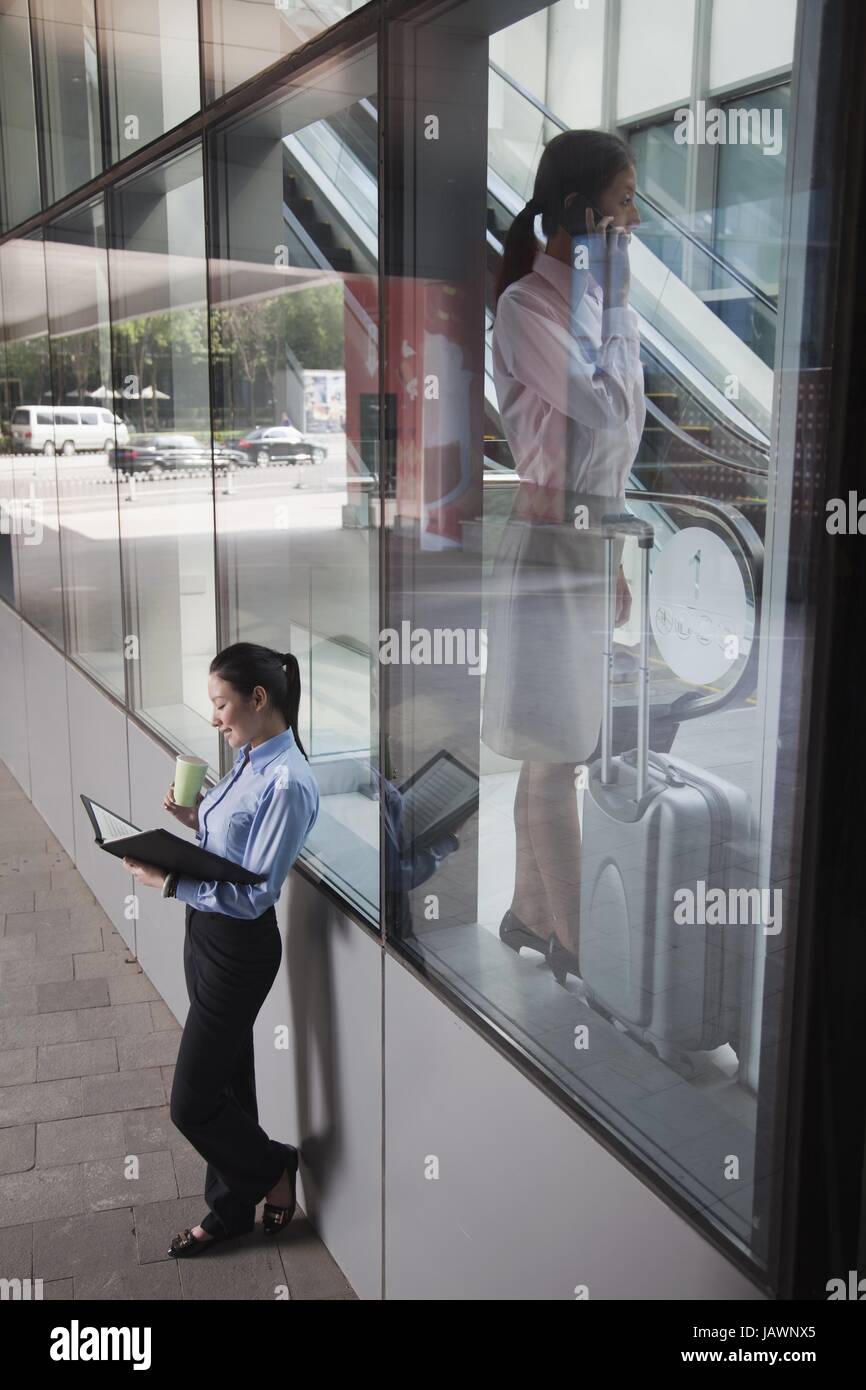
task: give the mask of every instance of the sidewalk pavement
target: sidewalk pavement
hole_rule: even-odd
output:
[[[165,1253],[175,1232],[197,1224],[207,1211],[203,1196],[206,1163],[169,1121],[169,1097],[181,1028],[55,838],[4,764],[0,761],[0,1279],[42,1279],[42,1298],[58,1300],[271,1299],[346,1300],[357,1297],[299,1206],[289,1229],[277,1238],[266,1238],[260,1230],[224,1248],[178,1261]],[[128,1176],[137,1159],[137,1178]]]

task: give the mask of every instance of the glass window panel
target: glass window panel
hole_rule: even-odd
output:
[[[102,169],[99,96],[94,0],[30,0],[35,47],[38,104],[47,201],[53,203],[96,175]]]
[[[0,0],[0,230],[8,230],[37,212],[40,207],[40,198],[29,18],[27,0]]]
[[[365,0],[304,0],[202,0],[202,28],[206,101],[212,101],[275,62],[280,57],[290,53],[364,4]]]
[[[41,233],[29,237],[11,240],[0,246],[6,398],[17,410],[3,439],[5,480],[3,496],[11,498],[18,520],[12,534],[11,554],[15,603],[24,616],[61,648],[64,640],[54,421],[42,426],[37,420],[39,404],[53,402],[46,299],[45,258]]]
[[[399,230],[384,280],[386,437],[394,433],[394,467],[386,460],[384,631],[394,636],[380,651],[387,776],[399,786],[405,817],[402,853],[385,853],[389,935],[410,956],[491,1020],[660,1176],[681,1201],[764,1268],[781,1173],[770,1157],[779,1138],[780,1061],[798,889],[796,840],[806,728],[793,690],[772,682],[785,623],[796,653],[808,649],[814,616],[803,611],[802,592],[764,594],[761,577],[788,554],[786,488],[802,486],[813,461],[787,418],[773,422],[774,360],[718,310],[743,295],[742,267],[764,265],[719,242],[716,262],[697,236],[681,238],[665,209],[631,224],[628,347],[603,342],[604,281],[574,267],[572,238],[550,216],[516,222],[554,135],[566,151],[583,137],[546,131],[527,121],[486,125],[490,94],[504,79],[489,72],[488,6],[468,3],[392,24],[392,110],[438,114],[438,140],[426,141],[423,123],[397,118],[395,185],[403,189]],[[692,3],[622,5],[618,51],[604,62],[641,61],[652,85],[634,104],[687,96],[690,60],[676,37],[692,29]],[[723,225],[736,230],[740,216],[774,261],[800,245],[784,238],[786,207],[749,222],[759,169],[781,189],[788,155],[721,149]],[[632,532],[613,547],[615,621],[609,665],[604,656],[606,559],[600,519],[621,510],[651,529],[648,600],[642,599],[642,553]],[[689,189],[664,135],[637,140],[645,174],[655,164],[658,192],[685,203]],[[578,155],[543,193],[582,192],[623,222],[626,216],[613,180],[583,189]],[[643,621],[647,623],[650,765],[638,796],[636,758]],[[602,675],[611,670],[612,776],[601,763]],[[616,411],[592,385],[602,370],[621,381]],[[800,109],[807,148],[816,92],[803,90]],[[496,295],[506,234],[514,281]],[[791,281],[790,323],[800,322],[802,277]],[[809,335],[788,348],[813,368]]]
[[[13,463],[11,448],[12,426],[14,422],[23,423],[30,415],[18,406],[7,371],[6,344],[6,322],[3,296],[2,253],[0,253],[0,516],[5,524],[0,525],[0,597],[13,608],[17,603],[14,579],[14,534],[13,517],[15,509]]]
[[[711,89],[744,82],[792,64],[797,5],[796,0],[763,0],[759,6],[751,0],[713,0],[709,80]],[[748,42],[743,41],[743,34],[748,34]]]
[[[790,101],[790,85],[784,85],[721,105],[730,126],[730,112],[747,110],[759,113],[764,129],[777,143],[778,153],[766,155],[761,144],[742,142],[719,144],[714,249],[724,261],[743,274],[774,306],[778,302],[781,229],[784,209],[784,184]],[[772,367],[775,349],[775,313],[753,295],[743,293],[721,297],[719,316]]]
[[[670,107],[688,98],[691,85],[695,0],[621,0],[620,14],[617,92],[617,119],[622,122],[662,107]]]
[[[206,758],[219,771],[219,748],[207,688],[208,667],[216,651],[213,533],[214,488],[225,485],[221,468],[214,479],[211,440],[202,160],[198,146],[119,185],[109,194],[109,265],[115,400],[129,432],[128,443],[114,451],[119,487],[121,548],[125,582],[124,640],[132,654],[127,664],[131,706],[177,747]],[[179,464],[170,447],[174,434],[193,435],[200,448]],[[148,435],[160,434],[162,447],[147,450]]]
[[[83,408],[78,411],[54,410],[55,431],[72,424],[76,457],[63,458],[58,467],[60,539],[67,618],[67,650],[72,657],[119,698],[125,698],[117,480],[110,462],[117,441],[115,420],[107,411]],[[97,401],[112,390],[107,251],[104,204],[100,199],[49,225],[46,236],[47,283],[53,378],[58,400]]]
[[[263,110],[214,133],[211,143],[211,287],[215,439],[239,456],[231,487],[217,497],[217,543],[224,580],[226,641],[248,640],[295,651],[302,671],[301,735],[322,791],[322,813],[304,853],[361,911],[377,922],[379,881],[375,656],[377,648],[377,551],[374,502],[378,471],[378,341],[375,323],[378,291],[376,49],[364,46],[313,74]]]
[[[196,0],[164,0],[153,8],[141,5],[138,0],[100,0],[98,13],[112,156],[116,161],[173,128],[200,108],[197,6]]]
[[[629,141],[636,158],[640,190],[662,204],[681,217],[687,210],[687,181],[688,167],[687,146],[675,142],[674,135],[675,127],[673,121],[636,130],[630,134]]]
[[[547,59],[548,70],[546,103],[568,125],[593,127],[601,123],[603,116],[604,35],[607,22],[607,0],[581,6],[556,4],[547,13],[549,32]]]
[[[577,126],[595,126],[602,120],[602,89],[604,73],[604,39],[607,16],[607,0],[595,0],[582,8],[568,3],[555,5],[549,10],[541,10],[491,36],[490,59],[547,105],[563,122]],[[490,96],[490,126],[501,126],[509,114],[502,108],[508,93],[492,86]]]

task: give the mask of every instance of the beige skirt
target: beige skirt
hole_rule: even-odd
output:
[[[510,759],[584,763],[596,749],[600,733],[605,610],[605,545],[601,530],[602,516],[625,511],[623,498],[533,489],[522,484],[502,533],[490,580],[487,585],[487,659],[482,708],[482,740],[488,747]],[[620,562],[623,539],[614,539],[614,573]],[[573,524],[578,506],[587,509],[578,515],[585,527]]]

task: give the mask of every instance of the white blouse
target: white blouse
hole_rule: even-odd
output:
[[[505,433],[520,477],[531,482],[584,493],[623,498],[628,475],[637,454],[646,414],[637,314],[630,307],[603,308],[601,288],[588,271],[574,269],[539,248],[531,272],[509,286],[499,298],[492,335],[493,377]]]

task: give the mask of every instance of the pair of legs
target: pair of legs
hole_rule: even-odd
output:
[[[516,835],[516,875],[511,911],[533,932],[546,941],[555,933],[563,946],[576,951],[579,918],[581,842],[575,782],[576,764],[524,761],[520,771],[514,805],[514,820]]]
[[[289,1179],[286,1173],[287,1147],[269,1138],[258,1122],[254,1061],[253,1023],[278,971],[283,949],[275,917],[267,914],[254,923],[188,909],[184,947],[184,968],[190,1003],[177,1057],[170,1107],[171,1120],[207,1161],[205,1198],[210,1211],[192,1233],[199,1239],[244,1232],[254,1228],[256,1203],[264,1196],[284,1206],[290,1199]]]

